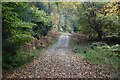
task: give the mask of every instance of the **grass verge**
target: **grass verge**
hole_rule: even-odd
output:
[[[82,46],[81,44],[77,44],[74,39],[74,37],[71,37],[70,45],[73,52],[77,54],[78,54],[79,57],[87,61],[88,62],[95,64],[97,64],[99,66],[98,71],[102,71],[106,73],[104,74],[110,74],[114,76],[116,78],[118,78],[120,74],[119,72],[119,68],[120,58],[117,57],[116,54],[109,49],[102,49],[101,47],[97,47],[91,48],[89,44],[89,46]]]

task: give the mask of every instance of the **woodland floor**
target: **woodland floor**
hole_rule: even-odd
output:
[[[77,54],[74,54],[70,48],[69,43],[70,38],[69,35],[65,34],[67,35],[61,35],[58,41],[53,47],[49,49],[43,54],[38,57],[39,58],[30,63],[25,65],[22,67],[16,70],[12,73],[11,74],[3,75],[3,78],[7,77],[8,78],[96,78],[111,77],[111,76],[103,74],[102,72],[98,72],[97,69],[98,66],[87,62],[79,57],[78,56]]]

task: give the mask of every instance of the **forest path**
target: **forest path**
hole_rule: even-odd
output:
[[[17,78],[15,77],[20,78],[88,78],[103,77],[103,75],[99,73],[98,75],[97,72],[97,66],[92,64],[88,63],[85,61],[81,59],[76,54],[72,53],[71,48],[70,50],[69,42],[70,38],[69,35],[65,34],[61,35],[58,41],[53,47],[49,49],[36,60],[35,60],[29,64],[25,65],[24,67],[20,68],[19,69],[14,71],[15,72],[6,76],[9,78]]]

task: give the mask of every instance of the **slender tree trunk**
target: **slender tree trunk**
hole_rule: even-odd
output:
[[[61,15],[59,7],[59,3],[58,2],[57,6],[59,18],[58,25],[58,31],[60,31],[60,27],[61,19]]]
[[[51,0],[49,0],[48,5],[49,9],[48,10],[48,15],[50,15],[52,11],[52,5],[50,4],[53,4],[49,1]]]
[[[66,32],[67,24],[67,16],[66,9],[66,5],[65,8],[65,30]]]
[[[59,19],[58,26],[58,31],[61,31],[60,28],[61,19],[61,15],[59,15]]]
[[[98,35],[98,39],[101,40],[102,40],[102,31],[98,31],[97,33]]]

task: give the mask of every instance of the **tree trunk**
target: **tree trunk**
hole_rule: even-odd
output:
[[[102,31],[98,31],[97,33],[98,35],[98,40],[102,40]]]
[[[59,7],[59,3],[58,2],[57,6],[59,17],[58,27],[58,31],[62,31],[60,29],[61,18],[61,15]]]

